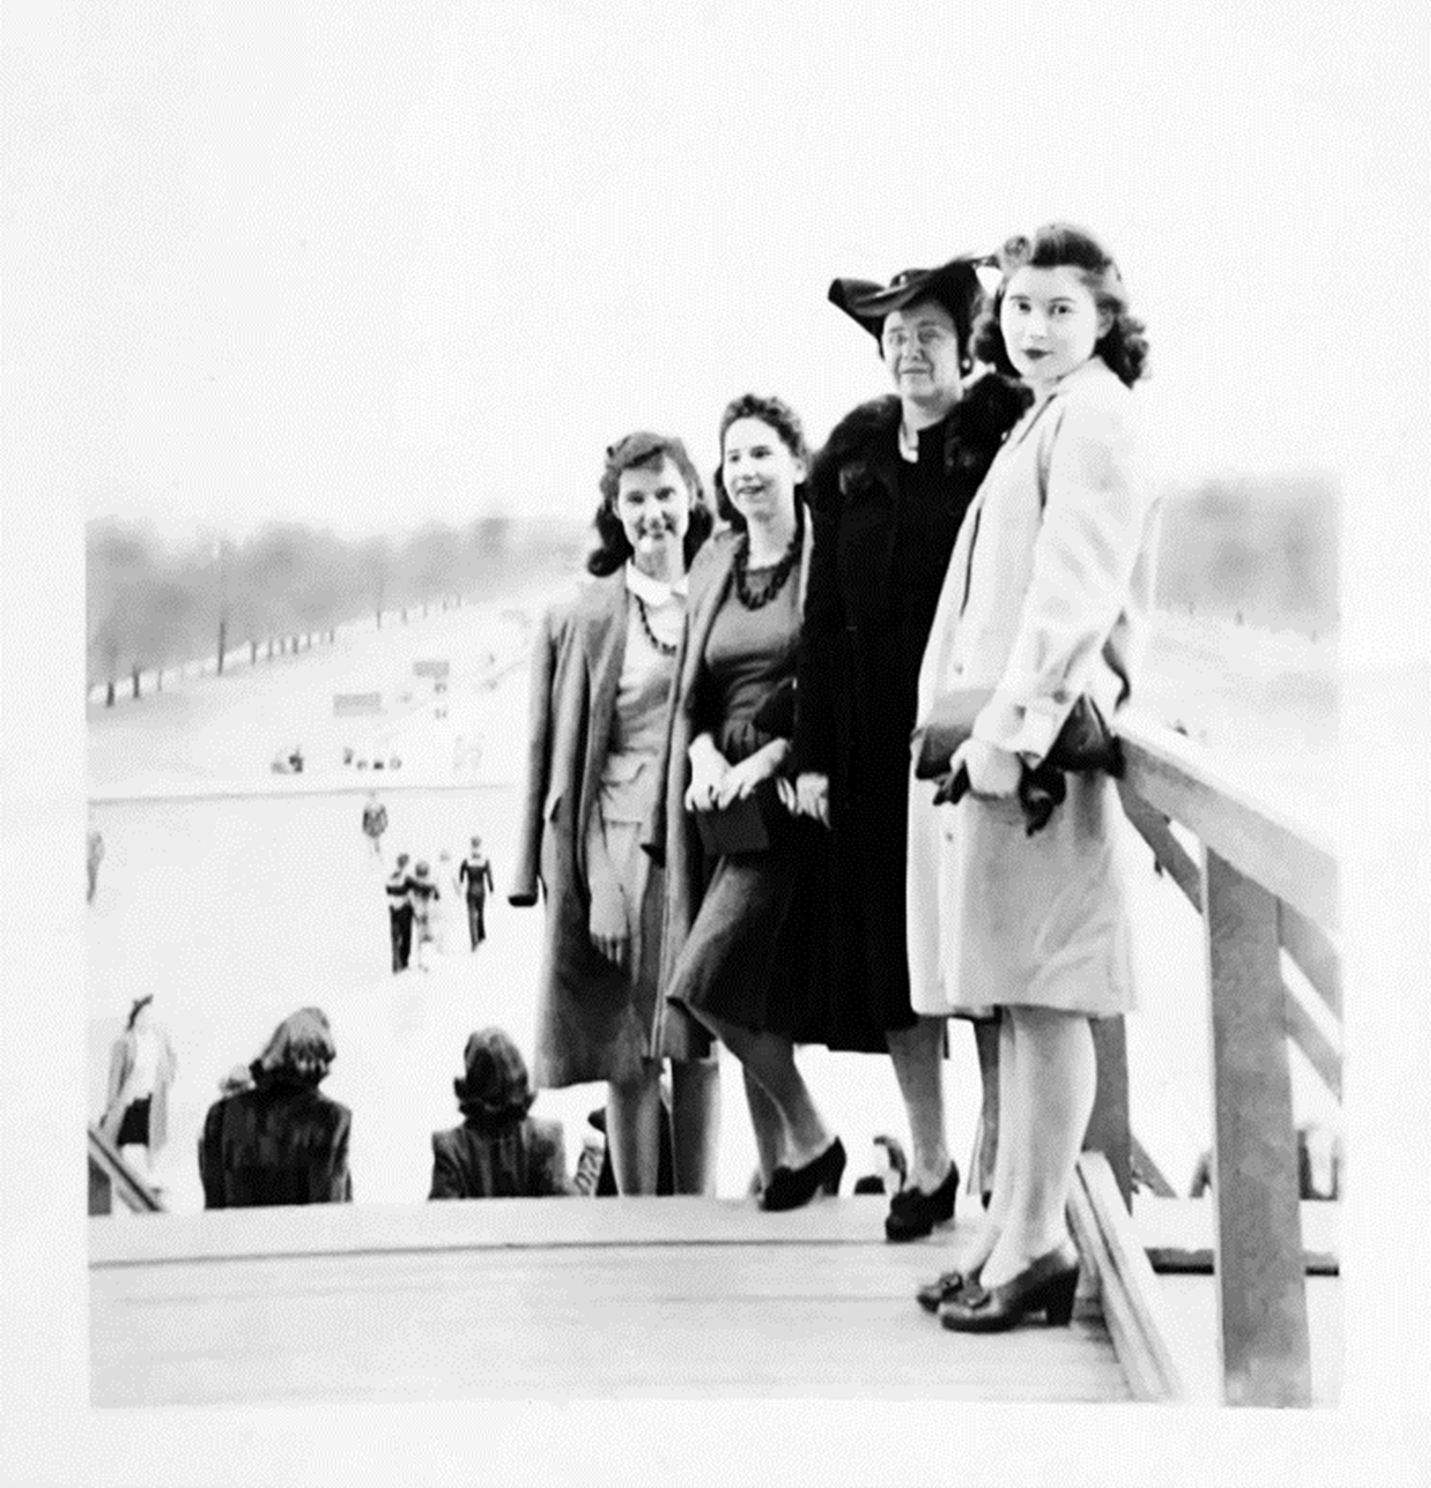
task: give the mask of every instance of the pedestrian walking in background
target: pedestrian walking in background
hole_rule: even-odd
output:
[[[482,838],[474,836],[467,856],[458,871],[459,884],[464,886],[471,946],[473,952],[486,937],[485,922],[485,902],[488,891],[495,892],[494,880],[490,862],[482,851]]]
[[[88,833],[87,848],[87,903],[93,903],[97,890],[99,868],[105,853],[105,846],[102,834],[98,829],[91,827]]]
[[[385,806],[379,802],[375,792],[370,792],[368,800],[364,807],[362,815],[362,831],[370,839],[375,856],[381,856],[381,838],[388,825],[388,816]]]
[[[133,1149],[142,1149],[144,1175],[152,1175],[155,1159],[167,1142],[167,1098],[178,1064],[167,1033],[152,1015],[153,994],[136,999],[131,1008],[124,1031],[112,1046],[106,1106],[99,1128],[131,1162]]]
[[[392,970],[395,975],[409,966],[412,944],[413,906],[411,892],[412,879],[408,871],[409,858],[408,854],[400,854],[385,886],[389,912],[392,953]]]
[[[412,932],[418,970],[429,972],[425,949],[434,939],[432,924],[434,906],[441,897],[440,889],[432,879],[427,861],[418,861],[409,885],[412,907]]]

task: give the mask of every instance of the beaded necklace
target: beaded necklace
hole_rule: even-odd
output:
[[[765,576],[756,589],[750,586],[748,565],[749,545],[748,537],[743,537],[734,557],[734,579],[736,592],[741,604],[749,611],[758,610],[773,601],[782,590],[800,557],[801,534],[798,525],[786,552],[777,564],[765,571]]]
[[[651,624],[646,603],[639,595],[633,595],[636,601],[639,619],[646,637],[654,649],[661,655],[667,657],[675,657],[679,648],[677,642],[665,643],[657,637]]]

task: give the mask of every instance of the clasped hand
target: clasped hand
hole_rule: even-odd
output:
[[[1022,761],[1018,755],[980,739],[971,737],[958,746],[950,760],[948,774],[940,781],[935,797],[936,804],[951,800],[953,784],[962,769],[967,775],[970,794],[977,800],[990,801],[1010,799],[1016,795],[1022,775]]]

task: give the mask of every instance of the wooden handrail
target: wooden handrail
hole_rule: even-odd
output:
[[[165,1207],[151,1187],[137,1175],[115,1146],[95,1124],[88,1125],[88,1144],[89,1160],[97,1166],[111,1184],[115,1196],[131,1211],[137,1213],[161,1213]]]
[[[1253,879],[1331,936],[1339,929],[1338,873],[1334,846],[1316,827],[1253,797],[1247,790],[1224,777],[1207,758],[1207,752],[1166,727],[1134,714],[1118,723],[1126,760],[1125,787],[1166,816],[1188,827],[1213,851],[1247,877]]]
[[[1299,1206],[1297,1136],[1294,1128],[1287,1040],[1294,1037],[1328,1086],[1340,1097],[1340,1056],[1307,1009],[1283,981],[1281,957],[1289,954],[1328,1009],[1340,1019],[1342,994],[1335,942],[1339,921],[1337,861],[1332,844],[1318,829],[1256,798],[1221,774],[1202,749],[1170,730],[1135,716],[1119,724],[1127,763],[1120,790],[1126,812],[1163,867],[1202,915],[1207,959],[1212,1067],[1214,1228],[1224,1399],[1238,1405],[1310,1404],[1310,1357]],[[1175,821],[1202,840],[1200,864],[1170,829]]]

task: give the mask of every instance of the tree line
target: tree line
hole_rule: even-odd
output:
[[[147,525],[107,517],[89,522],[86,534],[87,692],[103,685],[108,705],[126,680],[138,698],[143,673],[162,689],[164,671],[213,656],[219,674],[237,653],[252,662],[332,639],[337,626],[371,615],[380,629],[386,615],[406,622],[409,612],[460,603],[463,596],[481,594],[523,567],[534,541],[550,562],[553,543],[504,517],[483,517],[460,529],[434,521],[408,534],[348,540],[301,523],[272,523],[241,541],[214,535],[175,546],[162,544]]]

